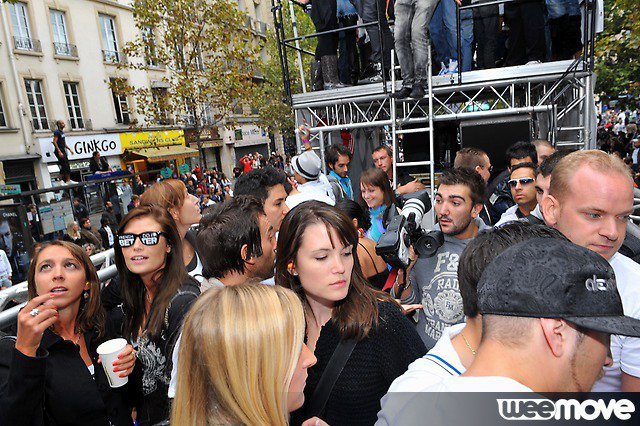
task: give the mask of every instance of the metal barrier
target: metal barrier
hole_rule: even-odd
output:
[[[27,282],[26,281],[13,285],[7,289],[0,291],[0,329],[4,329],[16,322],[18,313],[22,307],[26,304],[28,297]],[[114,258],[114,250],[110,249],[103,252],[91,256],[92,263],[98,268],[98,275],[102,285],[108,280],[116,276],[117,272],[116,266],[113,262]],[[19,303],[17,305],[5,310],[5,308],[10,302]]]

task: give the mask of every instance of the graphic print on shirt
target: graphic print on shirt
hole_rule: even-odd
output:
[[[144,366],[143,371],[142,386],[144,395],[148,395],[154,392],[157,388],[159,382],[169,385],[170,377],[165,374],[166,368],[166,357],[162,353],[159,347],[145,336],[138,340],[138,351],[136,356]]]
[[[462,298],[459,291],[457,272],[459,257],[457,253],[443,252],[437,254],[437,259],[432,278],[427,284],[422,287],[421,302],[423,306],[423,311],[426,318],[425,328],[424,332],[435,341],[439,340],[445,328],[461,322],[464,317],[462,303]]]

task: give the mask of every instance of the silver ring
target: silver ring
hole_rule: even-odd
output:
[[[33,317],[37,316],[40,312],[37,308],[35,308],[30,311],[30,315]]]

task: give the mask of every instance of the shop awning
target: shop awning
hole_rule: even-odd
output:
[[[161,162],[189,157],[198,156],[198,151],[181,145],[175,145],[171,146],[166,146],[154,148],[149,148],[132,150],[128,151],[136,155],[144,157],[150,162]]]

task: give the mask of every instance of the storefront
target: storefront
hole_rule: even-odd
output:
[[[268,159],[270,155],[269,149],[270,145],[270,140],[266,131],[259,127],[254,125],[243,125],[240,127],[236,128],[234,133],[235,139],[234,144],[235,158],[237,163],[244,155],[259,153],[266,159]]]
[[[37,181],[34,169],[34,162],[41,158],[39,155],[26,154],[22,155],[0,157],[0,161],[4,172],[4,184],[9,185],[15,185],[20,187],[21,192],[24,192],[37,189]]]
[[[126,133],[119,134],[123,152],[122,159],[127,168],[136,172],[153,171],[159,171],[165,167],[172,165],[176,171],[179,165],[183,163],[187,158],[198,156],[198,151],[185,146],[185,140],[183,130],[168,130],[166,131],[161,131]],[[153,173],[148,178],[154,178]]]
[[[100,153],[102,158],[105,158],[111,167],[115,169],[121,169],[120,157],[122,150],[119,133],[111,133],[109,134],[97,134],[73,136],[66,135],[65,140],[72,152],[67,152],[72,173],[72,179],[78,181],[82,181],[85,175],[90,174],[89,165],[90,160],[96,151]],[[59,170],[54,152],[53,142],[51,138],[39,138],[37,140],[40,150],[42,161],[47,163],[52,182],[58,179]]]

